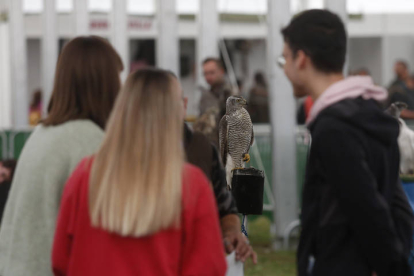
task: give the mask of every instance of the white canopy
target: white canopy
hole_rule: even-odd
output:
[[[349,13],[381,14],[386,13],[414,13],[414,0],[347,0],[347,8]],[[218,0],[218,8],[219,12],[224,13],[253,14],[267,14],[267,0]],[[155,0],[128,0],[128,11],[132,14],[154,14],[155,10]],[[179,14],[191,14],[198,13],[200,0],[177,0],[177,9]],[[308,8],[323,8],[323,0],[290,0],[293,13],[299,10],[305,5]],[[97,12],[107,12],[111,10],[112,6],[112,0],[85,0],[89,2],[89,10]],[[25,13],[40,13],[43,9],[43,0],[23,0]],[[73,0],[57,0],[57,10],[60,12],[70,12],[73,8]]]

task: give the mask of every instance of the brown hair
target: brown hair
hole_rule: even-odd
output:
[[[202,64],[205,65],[207,63],[211,62],[215,62],[218,67],[224,70],[224,66],[222,61],[220,59],[212,57],[209,57],[205,59],[204,60]]]
[[[169,72],[156,69],[143,69],[131,74],[128,78],[117,100],[109,120],[105,137],[102,145],[96,156],[92,166],[89,185],[89,209],[92,225],[125,236],[142,237],[176,225],[180,222],[182,187],[182,169],[184,162],[184,155],[182,143],[183,126],[182,117],[183,104],[180,95],[178,80]]]
[[[403,69],[408,69],[409,67],[407,62],[403,60],[397,60],[396,64],[398,64],[402,66],[403,67],[405,68]]]
[[[42,99],[42,93],[40,89],[39,89],[35,91],[33,95],[30,108],[33,109],[34,109],[38,108],[41,103]]]
[[[46,126],[59,125],[71,120],[82,119],[90,119],[103,129],[104,129],[121,85],[119,74],[123,69],[123,65],[120,57],[110,44],[102,38],[94,36],[87,37],[78,37],[70,41],[64,48],[59,58],[57,65],[54,86],[51,99],[48,108],[49,115],[42,123]]]

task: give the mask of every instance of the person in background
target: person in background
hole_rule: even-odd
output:
[[[16,165],[16,160],[2,160],[4,161],[0,161],[0,224],[1,222],[4,209],[6,203],[13,178]]]
[[[82,158],[96,152],[102,142],[105,127],[120,87],[120,73],[123,69],[122,61],[117,53],[105,39],[93,36],[88,37],[79,37],[72,40],[65,46],[59,58],[57,65],[51,101],[48,107],[49,114],[35,129],[26,143],[19,159],[3,218],[0,234],[0,276],[45,276],[52,275],[50,256],[58,211],[65,182]]]
[[[409,69],[407,63],[404,61],[397,61],[394,67],[395,75],[396,73],[396,78],[390,86],[388,90],[389,90],[389,96],[388,105],[397,102],[403,102],[407,104],[408,108],[401,112],[401,118],[408,120],[414,120],[414,87],[412,84],[412,80],[409,73]]]
[[[208,58],[203,61],[203,74],[206,81],[210,87],[207,91],[204,92],[201,98],[199,107],[200,111],[200,115],[204,114],[206,111],[212,107],[218,107],[221,115],[225,115],[226,104],[227,98],[232,94],[232,90],[231,86],[227,83],[225,75],[224,67],[222,63],[219,59],[215,58]]]
[[[248,110],[251,117],[253,123],[269,123],[269,113],[268,90],[268,86],[263,73],[261,72],[256,72],[254,79],[254,84],[250,91],[248,102]]]
[[[391,83],[390,87],[401,83],[402,82],[406,82],[409,76],[409,69],[408,64],[406,61],[402,60],[399,60],[395,62],[394,66],[395,80]]]
[[[226,102],[228,97],[232,94],[232,87],[227,83],[223,64],[218,58],[206,58],[203,63],[203,74],[206,81],[210,87],[209,89],[202,92],[202,94],[199,106],[200,116],[194,125],[194,129],[206,135],[215,146],[218,147],[219,141],[218,125],[222,117],[226,112]]]
[[[195,132],[191,131],[188,125],[184,122],[184,146],[187,162],[200,168],[205,174],[213,187],[215,197],[218,208],[222,232],[226,253],[230,254],[231,252],[236,251],[236,259],[244,262],[247,258],[252,257],[253,263],[257,264],[257,256],[250,245],[247,238],[242,234],[240,220],[237,214],[237,209],[236,204],[231,192],[227,189],[226,174],[219,157],[218,151],[205,135],[199,132]],[[188,99],[183,97],[184,107],[184,112],[183,119],[186,115]]]
[[[42,94],[41,90],[36,90],[33,95],[33,97],[30,105],[29,116],[29,124],[32,126],[36,126],[40,121],[42,117]]]
[[[295,97],[311,96],[315,102],[310,113],[307,124],[312,136],[312,145],[308,162],[302,200],[301,226],[302,230],[297,254],[298,262],[298,275],[339,276],[345,275],[362,276],[374,275],[383,276],[411,276],[408,258],[412,244],[412,238],[414,227],[414,219],[411,208],[399,180],[399,150],[397,140],[399,133],[398,121],[383,112],[378,102],[387,99],[387,90],[374,85],[370,77],[355,77],[344,78],[343,73],[347,49],[347,37],[344,24],[338,16],[326,10],[308,10],[293,18],[289,25],[282,30],[285,43],[283,53],[285,73],[292,84]]]
[[[205,176],[201,170],[191,165],[186,164],[182,145],[183,123],[183,113],[182,90],[178,80],[172,73],[157,69],[143,69],[130,75],[116,103],[108,124],[107,131],[101,148],[94,157],[84,159],[77,168],[65,186],[53,247],[52,264],[55,275],[124,275],[200,275],[223,276],[227,270],[219,226],[218,213],[213,193]]]

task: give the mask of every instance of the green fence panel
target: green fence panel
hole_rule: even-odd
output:
[[[305,181],[306,171],[307,159],[309,148],[309,146],[305,144],[299,143],[297,145],[297,175],[297,189],[299,206],[301,207],[302,198],[303,186]]]
[[[10,137],[11,131],[9,130],[1,130],[0,132],[2,137],[4,137],[1,139],[5,139],[5,142],[2,141],[2,147],[1,158],[2,160],[14,158],[11,156],[10,145]],[[4,144],[4,149],[3,147]]]
[[[273,175],[272,160],[272,145],[271,132],[267,133],[262,133],[255,137],[255,143],[250,151],[251,161],[251,166],[264,171],[265,172],[265,176],[269,182],[271,191],[273,191],[272,179]],[[299,127],[298,130],[296,142],[296,151],[297,189],[298,207],[301,208],[301,202],[303,187],[305,179],[308,154],[309,148],[310,136],[305,127]],[[263,215],[273,221],[273,211],[264,211]],[[268,194],[265,189],[264,196],[264,204],[271,204],[268,198],[272,196]],[[256,157],[255,150],[258,150],[263,166],[261,167]],[[258,216],[249,216],[250,219],[254,220]]]
[[[9,148],[10,156],[11,158],[18,159],[25,144],[25,143],[30,136],[31,132],[30,130],[26,130],[22,131],[11,131],[9,135]]]
[[[246,166],[251,166],[257,169],[263,170],[265,175],[265,181],[268,181],[271,190],[272,188],[272,151],[271,135],[255,135],[255,142],[251,149],[250,148],[251,163]],[[265,188],[264,195],[264,199],[263,203],[266,205],[270,205],[271,203],[269,199],[273,195],[267,193]],[[263,215],[267,217],[273,222],[273,212],[264,210]],[[249,219],[255,220],[259,216],[249,216]],[[262,160],[258,160],[259,157]],[[257,157],[256,150],[258,154]]]
[[[4,160],[8,158],[8,141],[7,136],[5,132],[0,132],[0,160]]]
[[[250,166],[264,171],[266,180],[271,184],[272,182],[272,151],[271,140],[270,136],[261,136],[254,138],[257,140],[250,151],[251,161]],[[265,194],[264,199],[264,204],[270,204],[267,194]],[[259,161],[254,152],[256,149],[261,160],[261,164]],[[262,168],[260,164],[264,166]],[[250,165],[248,163],[247,167]]]
[[[310,134],[306,127],[302,126],[297,128],[296,143],[296,158],[297,170],[297,194],[299,209],[301,208],[303,189],[304,184],[306,176],[306,170],[311,140]]]
[[[251,163],[246,166],[251,166],[264,171],[266,179],[270,185],[270,193],[273,189],[272,182],[273,173],[272,166],[272,142],[270,128],[255,135],[255,142],[250,151]],[[31,134],[31,130],[15,131],[16,130],[7,131],[0,131],[0,159],[13,158],[18,159],[20,155],[25,143]],[[303,187],[304,183],[309,145],[305,128],[299,128],[296,141],[296,154],[297,184],[297,195],[300,208]],[[264,205],[271,205],[269,198],[273,197],[265,189],[264,200]],[[273,216],[272,211],[264,211],[264,215],[273,221]],[[256,216],[251,216],[253,220]]]

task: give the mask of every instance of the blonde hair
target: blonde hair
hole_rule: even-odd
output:
[[[94,160],[90,178],[89,209],[91,217],[92,225],[121,235],[138,237],[152,234],[160,230],[179,226],[181,212],[182,180],[182,169],[184,162],[184,155],[182,141],[183,128],[182,111],[182,102],[179,96],[177,81],[173,74],[166,71],[155,69],[146,69],[135,72],[129,76],[117,100],[109,120],[104,141]]]

